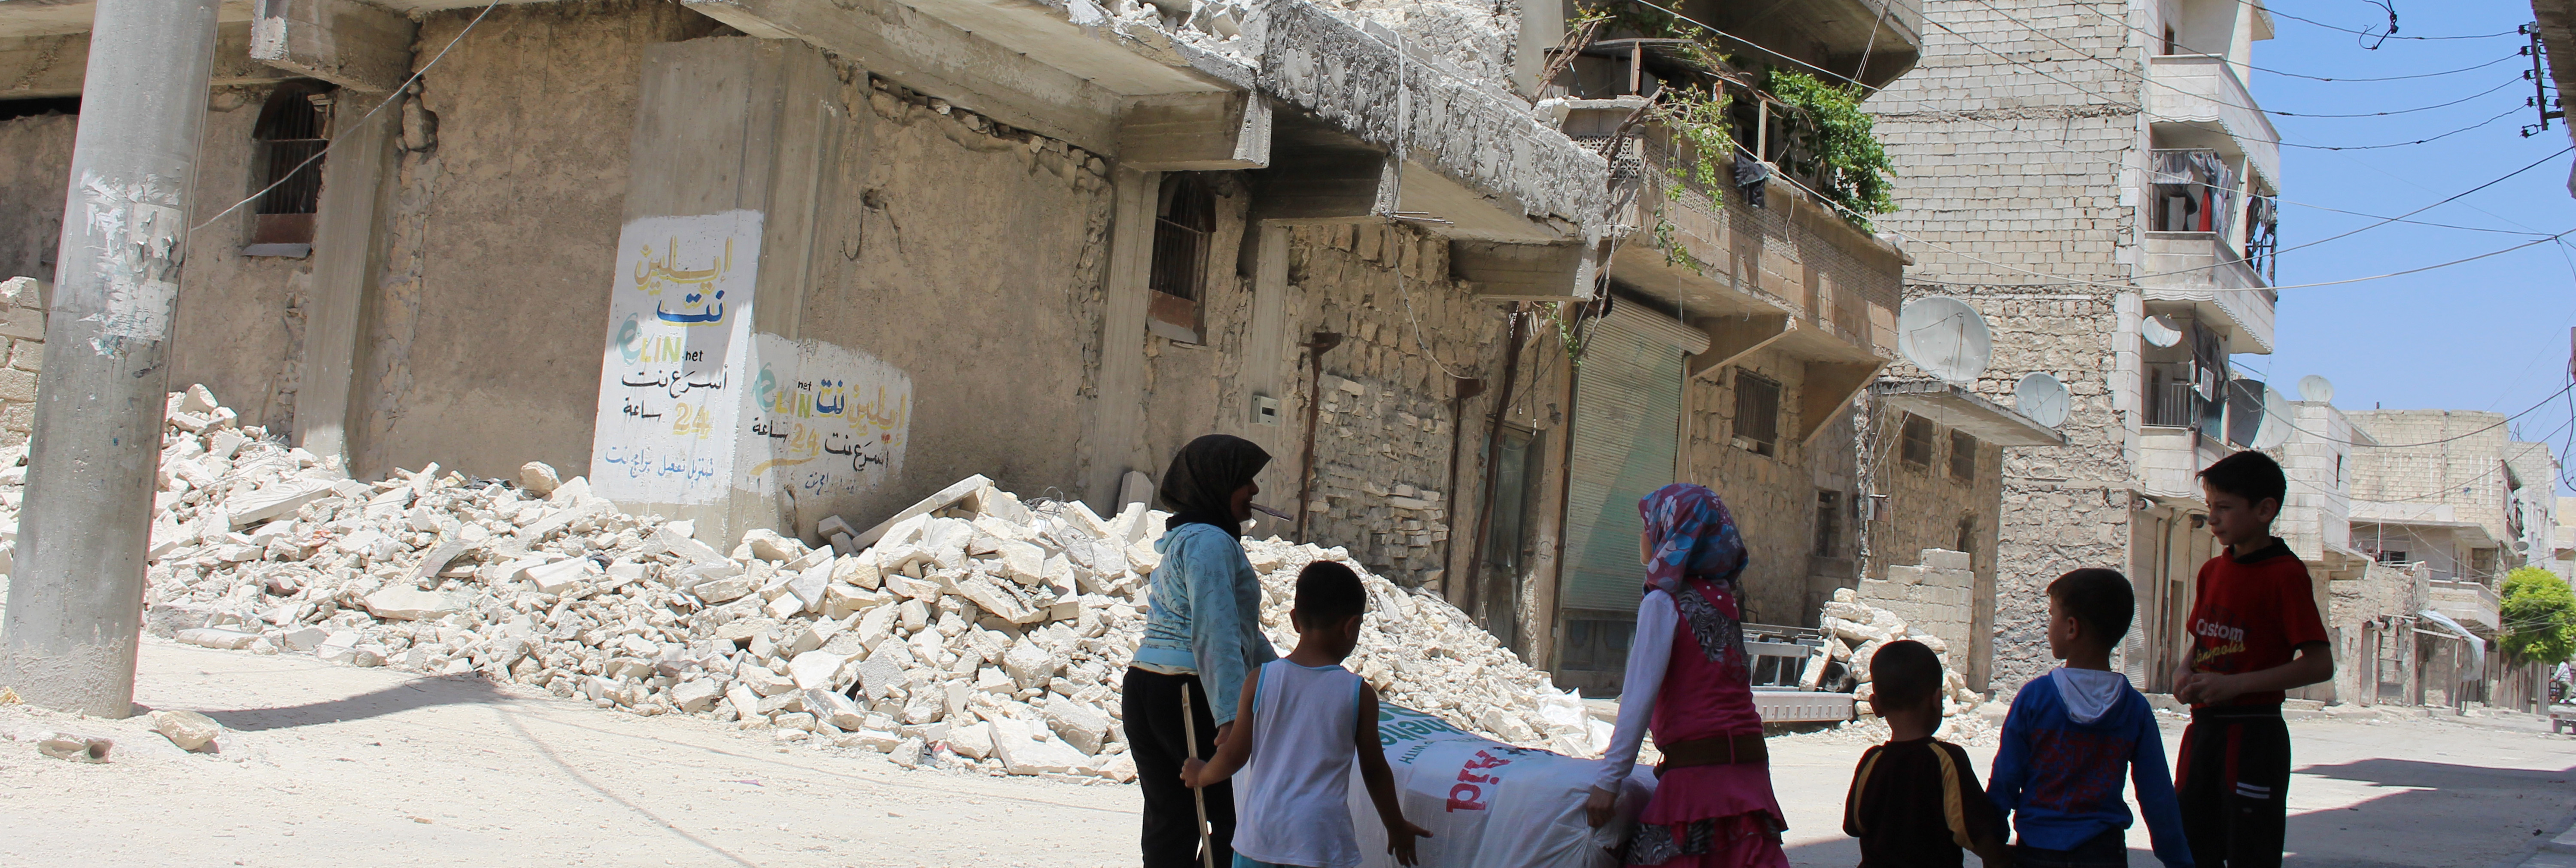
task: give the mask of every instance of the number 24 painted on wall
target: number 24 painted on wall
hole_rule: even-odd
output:
[[[693,436],[703,439],[711,436],[714,430],[715,417],[702,406],[693,407],[684,403],[675,405],[674,419],[671,435],[684,437]]]

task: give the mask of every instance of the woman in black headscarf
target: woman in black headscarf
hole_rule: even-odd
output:
[[[1182,715],[1184,690],[1195,726],[1196,757],[1212,757],[1216,741],[1230,730],[1237,713],[1238,690],[1204,688],[1204,684],[1239,685],[1251,669],[1277,658],[1260,627],[1260,584],[1238,540],[1258,487],[1252,480],[1271,457],[1251,441],[1227,435],[1206,435],[1191,442],[1176,454],[1161,480],[1157,494],[1172,516],[1155,547],[1163,558],[1150,577],[1149,614],[1143,637],[1123,682],[1122,716],[1143,793],[1143,851],[1145,868],[1183,868],[1201,864],[1193,795],[1179,780],[1183,762],[1192,753]],[[1216,865],[1230,865],[1235,808],[1229,785],[1221,782],[1204,790]]]

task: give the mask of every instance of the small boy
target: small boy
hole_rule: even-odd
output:
[[[2286,492],[2286,476],[2271,457],[2245,450],[2226,457],[2199,472],[2211,533],[2226,549],[2205,563],[2197,575],[2184,649],[2173,671],[2174,697],[2194,708],[2180,748],[2176,781],[2184,826],[2195,859],[2209,868],[2265,868],[2282,864],[2285,802],[2290,770],[2290,741],[2281,713],[2284,691],[2328,680],[2334,675],[2328,637],[2318,612],[2307,567],[2270,529]]]
[[[1415,838],[1431,834],[1404,819],[1378,736],[1378,696],[1364,680],[1340,666],[1357,645],[1367,595],[1357,575],[1340,563],[1317,560],[1300,572],[1290,620],[1301,638],[1292,654],[1255,669],[1242,683],[1239,721],[1208,761],[1187,760],[1181,778],[1191,788],[1209,786],[1242,770],[1246,780],[1234,789],[1238,819],[1233,842],[1236,868],[1294,867],[1351,868],[1361,860],[1348,803],[1349,769],[1355,758],[1399,864],[1416,864]]]
[[[2012,857],[2021,868],[2123,868],[2128,864],[2125,835],[2133,819],[2121,796],[2121,773],[2129,771],[2158,858],[2169,868],[2195,865],[2165,764],[2160,732],[2145,698],[2108,665],[2110,653],[2129,628],[2135,606],[2130,584],[2120,573],[2105,569],[2078,569],[2049,584],[2047,637],[2052,655],[2066,664],[2022,686],[2007,715],[1989,793],[1995,807],[2011,815],[2020,835]]]
[[[1932,738],[1942,721],[1939,692],[1944,680],[1940,660],[1927,646],[1909,639],[1884,644],[1871,658],[1874,710],[1891,727],[1891,741],[1863,753],[1846,800],[1844,832],[1859,838],[1863,868],[1961,868],[1963,847],[1976,852],[1987,866],[2007,866],[2004,823],[1981,789],[1968,755],[1960,746]]]

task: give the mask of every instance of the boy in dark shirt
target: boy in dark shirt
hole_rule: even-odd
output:
[[[2169,868],[2194,865],[2166,768],[2160,731],[2145,698],[2109,666],[2110,653],[2127,631],[2134,612],[2134,595],[2126,578],[2108,569],[2079,569],[2048,585],[2048,641],[2052,655],[2066,664],[2022,686],[2005,720],[1989,793],[1997,809],[2011,815],[2020,836],[2012,854],[2020,868],[2124,868],[2128,863],[2125,833],[2134,820],[2122,797],[2121,777],[2131,777],[2159,859]]]
[[[2205,563],[2197,575],[2184,650],[2173,672],[2175,698],[2194,707],[2180,750],[2176,780],[2185,830],[2196,860],[2205,868],[2270,868],[2281,864],[2284,839],[2285,801],[2290,769],[2290,740],[2280,713],[2285,691],[2331,679],[2334,665],[2305,564],[2269,531],[2286,493],[2286,477],[2275,461],[2259,452],[2233,453],[2200,472],[2210,530],[2225,550]]]
[[[1975,851],[1988,866],[2006,866],[2003,822],[1982,791],[1968,755],[1959,746],[1932,738],[1942,721],[1939,690],[1943,682],[1941,663],[1928,647],[1910,640],[1885,643],[1872,658],[1873,708],[1891,727],[1891,740],[1864,753],[1847,796],[1844,830],[1860,839],[1863,868],[1961,868],[1964,848]]]

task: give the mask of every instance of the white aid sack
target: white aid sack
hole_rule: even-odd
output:
[[[1632,772],[1619,799],[1619,816],[1599,830],[1588,827],[1583,806],[1600,763],[1502,743],[1468,733],[1434,716],[1391,704],[1381,704],[1378,724],[1381,743],[1406,820],[1433,833],[1416,844],[1421,866],[1440,868],[1612,868],[1617,864],[1609,849],[1624,839],[1655,785],[1651,769],[1642,766]],[[1354,764],[1349,801],[1365,868],[1395,868],[1383,827]]]

